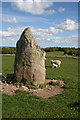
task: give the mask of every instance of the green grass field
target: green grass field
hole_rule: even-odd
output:
[[[77,107],[78,95],[78,59],[62,57],[63,53],[59,52],[49,52],[51,53],[47,53],[46,58],[46,78],[49,79],[59,79],[64,80],[65,84],[64,89],[65,87],[65,92],[62,93],[58,95],[52,97],[48,99],[43,99],[37,96],[33,95],[29,96],[27,92],[18,92],[15,96],[11,96],[3,94],[2,97],[3,102],[2,103],[2,109],[3,115],[2,113],[3,118],[78,118],[78,111]],[[2,65],[3,76],[6,76],[6,74],[11,73],[13,73],[14,69],[14,56],[3,56],[2,59],[3,62]],[[51,65],[50,60],[52,59],[57,59],[61,60],[62,63],[60,68],[51,68]],[[60,57],[53,57],[57,55]],[[71,106],[73,107],[70,107]]]

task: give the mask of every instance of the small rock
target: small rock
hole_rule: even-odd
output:
[[[24,86],[21,86],[19,89],[19,91],[28,91],[28,88]]]
[[[0,81],[0,84],[2,84],[2,81]]]
[[[12,82],[9,83],[12,84]]]
[[[14,90],[10,91],[13,92],[14,92]]]
[[[6,80],[2,80],[3,84],[5,81]]]
[[[48,90],[51,90],[51,88],[48,88]]]
[[[6,86],[9,86],[7,83]]]
[[[19,88],[19,85],[15,86],[18,88]]]

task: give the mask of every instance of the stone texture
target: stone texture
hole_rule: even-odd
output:
[[[39,45],[31,31],[29,27],[25,29],[22,34],[20,38],[17,43],[16,48],[15,62],[14,65],[14,76],[17,82],[18,81],[24,83],[33,83],[31,84],[36,85],[43,84],[45,81],[45,57],[46,53],[42,50],[41,49]]]

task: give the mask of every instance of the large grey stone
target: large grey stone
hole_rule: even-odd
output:
[[[31,31],[29,27],[25,29],[22,34],[20,38],[17,43],[16,48],[15,62],[14,65],[14,72],[15,80],[20,82],[27,83],[27,84],[31,82],[33,85],[37,85],[42,84],[45,82],[45,57],[46,53],[42,50],[41,49],[39,45]]]

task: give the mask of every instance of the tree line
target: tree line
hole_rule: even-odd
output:
[[[71,48],[63,47],[65,48],[57,47],[49,47],[45,48],[40,48],[42,49],[46,52],[60,51],[63,51],[65,53],[63,54],[72,55],[80,56],[80,48]],[[16,47],[0,47],[0,54],[15,54],[16,52]]]
[[[59,51],[63,51],[65,53],[63,54],[72,55],[80,56],[80,48],[73,48],[63,47],[65,48],[57,47],[50,47],[46,48],[43,48],[44,51],[47,52]]]
[[[15,54],[16,52],[16,47],[0,47],[0,55],[1,53],[4,54]]]

